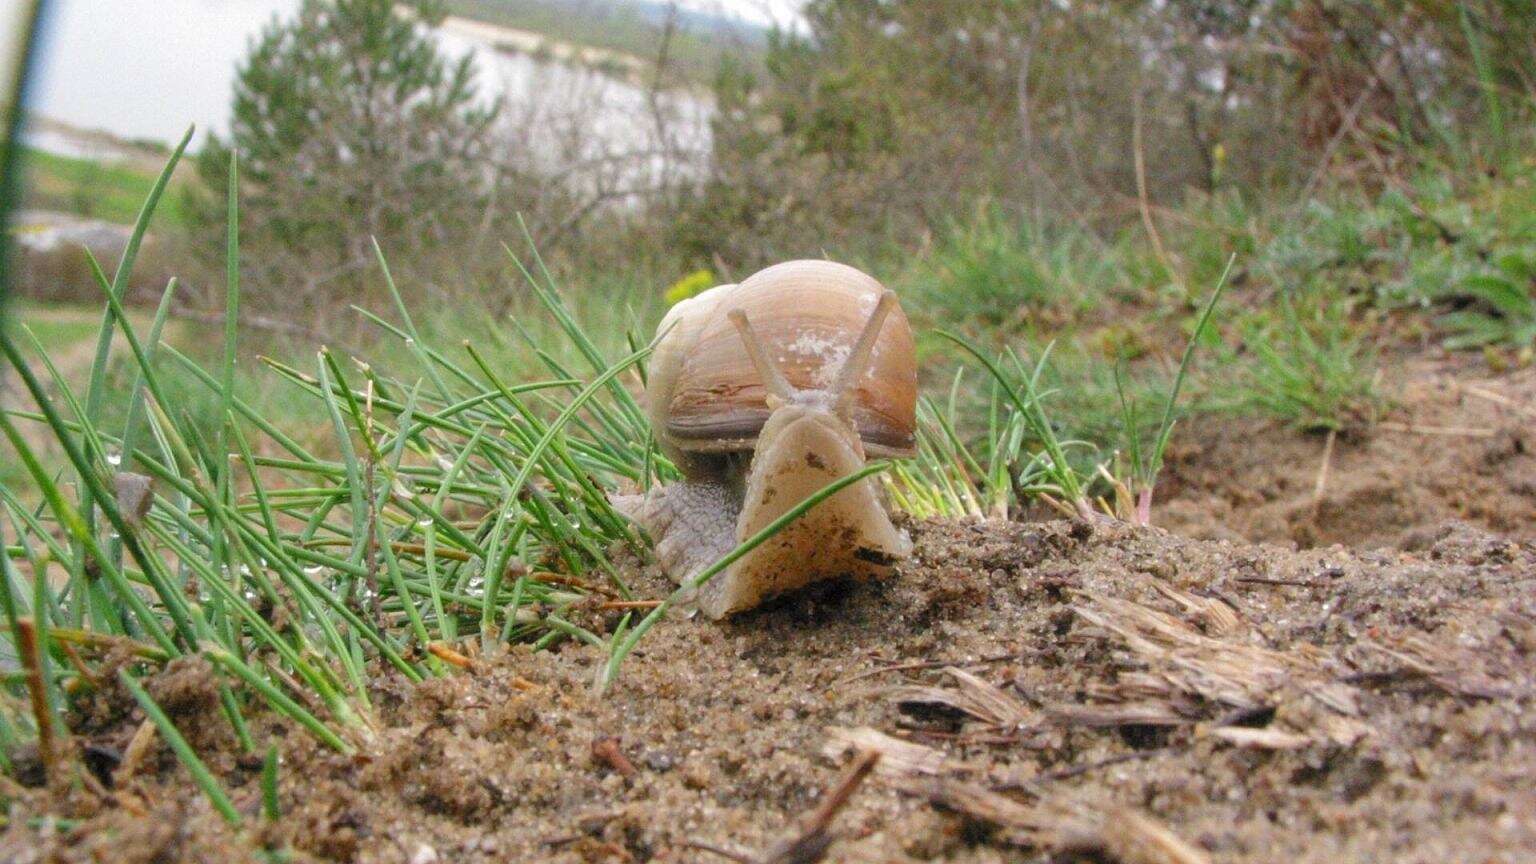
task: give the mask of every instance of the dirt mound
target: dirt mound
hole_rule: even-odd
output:
[[[600,655],[578,644],[536,655],[520,648],[467,674],[414,686],[383,676],[373,695],[382,730],[365,758],[342,759],[282,723],[257,718],[252,734],[282,747],[281,822],[238,836],[225,827],[159,742],[111,789],[15,789],[0,860],[222,861],[250,859],[264,843],[315,859],[420,862],[727,860],[702,845],[753,854],[797,833],[854,750],[880,751],[874,774],[835,818],[828,861],[1003,861],[1052,860],[1191,861],[1517,861],[1536,855],[1536,551],[1464,525],[1445,526],[1416,552],[1292,551],[1115,526],[924,523],[914,527],[918,558],[885,584],[831,587],[722,624],[676,619],[653,629],[608,697],[590,692]],[[200,750],[251,823],[258,822],[260,760],[237,754],[229,736],[201,732]],[[168,671],[159,693],[180,693],[178,723],[223,724],[192,666]],[[139,722],[130,716],[86,743],[104,753],[122,754]],[[664,583],[647,573],[638,584],[658,594]]]
[[[1360,549],[1422,544],[1420,534],[1449,519],[1465,521],[1525,541],[1536,539],[1536,368],[1490,379],[1477,379],[1461,368],[1470,361],[1459,359],[1414,366],[1395,390],[1394,406],[1386,420],[1361,436],[1339,435],[1330,446],[1327,436],[1300,433],[1277,423],[1248,419],[1190,421],[1175,437],[1154,518],[1158,524],[1187,536],[1294,543],[1305,548],[1343,542]]]

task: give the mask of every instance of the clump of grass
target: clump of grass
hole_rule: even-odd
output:
[[[964,390],[963,370],[957,370],[947,397],[942,405],[927,397],[919,397],[917,408],[917,457],[909,462],[894,464],[885,479],[888,492],[897,507],[920,518],[939,516],[954,518],[1007,518],[1020,496],[1015,484],[1014,459],[1024,446],[1027,432],[1022,415],[1003,404],[1000,384],[992,383],[986,405],[986,427],[979,437],[969,437],[961,432],[961,395]]]
[[[1125,492],[1124,499],[1134,498],[1135,503],[1131,522],[1140,525],[1150,525],[1152,501],[1157,478],[1162,468],[1164,455],[1176,422],[1179,396],[1197,346],[1201,343],[1217,304],[1226,288],[1235,258],[1233,254],[1228,260],[1188,339],[1179,365],[1167,392],[1155,436],[1149,443],[1143,443],[1140,431],[1142,427],[1135,403],[1127,398],[1123,378],[1117,364],[1115,376],[1117,396],[1122,412],[1122,427],[1129,436],[1127,449],[1128,465],[1127,479],[1116,481],[1117,492]]]
[[[1438,332],[1448,349],[1523,349],[1536,340],[1536,284],[1529,273],[1536,258],[1536,168],[1529,161],[1507,156],[1492,175],[1458,173],[1431,161],[1406,178],[1393,178],[1373,202],[1349,195],[1333,203],[1311,203],[1302,218],[1281,225],[1260,254],[1261,268],[1275,283],[1298,295],[1345,300],[1385,310],[1415,312],[1424,328]]]
[[[1346,299],[1311,296],[1300,299],[1306,305],[1298,308],[1297,300],[1283,294],[1274,313],[1253,315],[1245,324],[1243,343],[1251,353],[1236,392],[1240,410],[1275,417],[1305,432],[1356,432],[1374,423],[1383,408],[1377,360],[1360,327],[1350,320]]]
[[[954,224],[939,237],[930,256],[905,278],[904,294],[920,316],[953,328],[977,332],[1010,331],[1037,324],[1056,325],[1068,323],[1098,307],[1122,281],[1121,264],[1113,250],[1106,250],[1102,240],[1082,230],[1052,226],[1008,214],[997,208],[985,208],[973,220]]]
[[[410,380],[322,349],[309,372],[269,360],[270,369],[300,397],[321,403],[332,424],[338,458],[312,454],[235,392],[236,330],[228,327],[219,363],[212,372],[159,340],[165,303],[145,338],[124,313],[120,298],[138,245],[131,242],[111,280],[97,269],[107,310],[83,398],[53,368],[45,353],[25,350],[9,327],[0,333],[0,345],[38,409],[0,412],[0,425],[44,502],[34,511],[13,489],[0,489],[0,506],[15,534],[6,547],[7,588],[29,581],[38,600],[31,604],[47,686],[59,692],[94,686],[54,634],[89,633],[88,648],[131,643],[146,666],[189,654],[203,654],[220,674],[221,706],[241,741],[251,747],[245,716],[256,705],[283,715],[342,753],[366,743],[373,727],[368,682],[381,666],[415,680],[444,671],[429,646],[477,636],[487,648],[515,638],[543,643],[591,634],[560,622],[562,611],[590,590],[628,594],[606,552],[609,544],[642,542],[608,505],[605,490],[623,479],[639,482],[642,465],[664,474],[670,467],[648,458],[643,414],[617,379],[647,355],[647,347],[610,362],[586,341],[551,286],[527,273],[540,299],[577,348],[586,369],[577,373],[546,355],[547,379],[510,385],[469,345],[456,358],[420,342],[404,305],[397,323],[373,316],[417,367]],[[127,422],[109,427],[101,417],[114,328],[128,343],[136,375]],[[169,391],[159,354],[207,389],[218,411],[211,427]],[[40,462],[17,423],[41,424],[65,451],[74,482],[63,483]],[[231,323],[239,309],[237,204],[232,192],[226,300]],[[182,149],[177,148],[141,213],[133,237],[141,237]],[[0,724],[0,744],[9,749],[26,725]]]
[[[0,511],[11,530],[3,552],[10,647],[32,673],[2,686],[31,690],[32,716],[16,715],[11,698],[0,699],[0,754],[26,739],[62,733],[66,695],[113,684],[90,671],[92,655],[129,645],[135,660],[116,683],[133,693],[220,813],[239,821],[206,768],[135,681],[174,658],[201,655],[218,675],[221,711],[247,753],[258,754],[247,718],[254,710],[278,714],[342,754],[366,748],[376,727],[369,685],[386,670],[413,681],[456,672],[468,642],[485,654],[518,640],[542,649],[573,639],[608,652],[602,684],[612,686],[626,657],[679,593],[637,622],[628,611],[609,633],[573,623],[570,608],[591,596],[633,600],[612,553],[623,546],[644,553],[648,542],[608,504],[611,490],[673,480],[677,470],[656,453],[644,413],[633,396],[651,346],[629,334],[620,356],[610,357],[577,320],[535,250],[527,262],[508,252],[547,323],[520,322],[521,356],[539,372],[508,379],[499,360],[512,346],[469,342],[445,349],[425,339],[378,253],[379,274],[395,303],[392,317],[358,310],[399,347],[381,364],[320,348],[309,366],[262,359],[291,401],[319,405],[333,435],[325,452],[310,450],[238,391],[239,242],[236,164],[231,163],[224,342],[211,369],[161,341],[174,281],[149,328],[126,315],[121,301],[137,244],[130,243],[112,278],[95,266],[106,309],[84,394],[56,371],[44,348],[0,327],[0,347],[37,408],[0,410],[0,426],[42,501],[34,508],[9,486],[0,486]],[[127,416],[103,417],[116,330],[132,356]],[[706,579],[837,489],[888,467],[879,462],[816,495],[702,574]],[[64,451],[67,475],[45,467],[20,424],[41,426]],[[176,149],[140,214],[134,236],[141,238],[183,148]],[[214,419],[170,387],[169,369],[205,390]],[[269,760],[263,783],[264,811],[276,818],[275,763]]]
[[[1536,342],[1536,244],[1528,248],[1506,252],[1477,272],[1467,275],[1449,286],[1439,295],[1460,307],[1440,317],[1437,324],[1451,334],[1444,342],[1448,348],[1456,349],[1503,345],[1525,349]]]
[[[1137,525],[1150,525],[1153,493],[1165,451],[1178,417],[1178,401],[1188,370],[1230,276],[1232,256],[1196,321],[1176,371],[1165,392],[1150,440],[1145,440],[1141,401],[1129,398],[1119,363],[1114,370],[1115,390],[1120,412],[1120,447],[1112,451],[1104,443],[1065,437],[1045,404],[1055,393],[1044,385],[1052,351],[1049,344],[1031,365],[1010,347],[1000,358],[991,358],[969,340],[944,330],[939,333],[983,366],[995,386],[987,433],[984,439],[985,469],[954,432],[953,394],[948,415],[920,427],[920,457],[917,470],[898,473],[898,479],[926,476],[930,488],[944,491],[931,511],[951,515],[977,515],[983,500],[992,512],[1006,512],[1037,497],[1067,515],[1090,520],[1113,515]],[[916,493],[897,487],[898,500],[921,499]],[[1102,483],[1112,491],[1112,501],[1096,493],[1094,487]],[[998,402],[1007,407],[1000,417]]]
[[[1067,453],[1070,449],[1091,447],[1087,442],[1062,439],[1043,402],[1051,394],[1041,387],[1041,381],[1050,359],[1049,345],[1032,365],[1010,348],[999,358],[991,358],[966,338],[941,330],[940,336],[951,341],[984,367],[998,386],[1012,413],[1037,449],[1032,452],[1022,447],[1012,457],[1009,484],[1019,498],[1035,494],[1065,514],[1091,519],[1096,515],[1088,491],[1092,476],[1081,473]]]

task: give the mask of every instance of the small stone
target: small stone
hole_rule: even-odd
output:
[[[675,759],[665,751],[652,749],[644,751],[641,756],[642,762],[650,769],[657,772],[664,772],[672,770],[675,766]]]

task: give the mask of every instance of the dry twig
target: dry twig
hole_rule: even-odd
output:
[[[845,807],[852,796],[872,772],[881,755],[878,751],[868,750],[857,756],[837,782],[807,819],[801,833],[775,846],[760,859],[761,864],[814,864],[821,861],[834,838],[830,832],[831,821]]]
[[[626,779],[633,777],[638,773],[634,765],[623,752],[620,746],[620,739],[615,736],[606,736],[595,740],[591,746],[592,756]]]

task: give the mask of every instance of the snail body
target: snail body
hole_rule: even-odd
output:
[[[824,486],[863,468],[868,456],[901,457],[914,453],[916,370],[911,330],[892,292],[855,268],[824,261],[794,261],[770,267],[735,285],[722,285],[676,305],[662,321],[648,376],[646,399],[659,450],[681,469],[685,479],[638,496],[616,498],[617,507],[651,534],[661,566],[682,584]],[[873,478],[852,484],[816,506],[705,584],[694,601],[708,618],[721,618],[812,582],[836,576],[877,576],[910,552],[910,540],[890,521]]]

